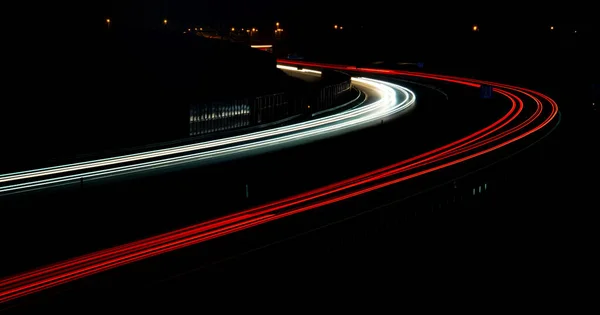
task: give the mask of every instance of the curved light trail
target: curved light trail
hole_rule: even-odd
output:
[[[482,84],[487,84],[495,87],[495,91],[508,99],[511,105],[508,111],[496,121],[482,129],[446,145],[385,167],[339,182],[274,202],[175,231],[86,255],[35,270],[10,277],[0,281],[0,302],[5,302],[123,265],[203,242],[269,222],[354,197],[454,165],[458,164],[501,148],[527,137],[539,131],[554,121],[559,112],[555,101],[539,92],[508,85],[463,78],[402,71],[354,68],[345,66],[300,62],[280,61],[284,63],[321,68],[331,68],[381,74],[417,77],[460,84],[477,88]],[[534,110],[526,109],[527,104],[523,101],[523,97],[533,100]]]
[[[414,104],[416,98],[413,92],[396,84],[365,78],[351,78],[354,84],[378,93],[381,98],[369,104],[325,117],[290,125],[252,133],[194,144],[121,156],[8,174],[0,175],[0,194],[15,193],[60,185],[65,185],[136,173],[161,170],[218,158],[230,158],[235,155],[256,153],[265,150],[293,145],[330,136],[375,123],[409,108]],[[314,74],[320,74],[320,72],[312,70],[294,70]]]

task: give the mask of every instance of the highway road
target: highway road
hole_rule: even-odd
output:
[[[519,143],[524,143],[524,138],[537,139],[550,132],[561,121],[557,103],[547,96],[532,90],[508,85],[471,79],[411,72],[380,69],[363,69],[349,66],[285,61],[280,62],[293,66],[298,65],[315,69],[324,68],[338,69],[368,75],[385,76],[391,78],[413,78],[430,82],[442,82],[455,84],[477,89],[483,84],[493,86],[497,94],[502,96],[510,105],[503,115],[490,124],[466,136],[438,147],[366,173],[299,194],[164,234],[96,252],[9,277],[0,281],[0,302],[6,302],[113,268],[204,242],[240,231],[346,200],[447,168],[460,165],[491,153],[511,147],[520,148]],[[382,88],[396,86],[380,81],[376,81]],[[376,82],[367,79],[363,79],[367,82]]]
[[[211,161],[239,158],[317,140],[373,125],[395,117],[401,112],[408,109],[415,104],[416,98],[413,92],[397,84],[365,78],[355,77],[351,79],[354,85],[365,92],[369,98],[365,104],[342,112],[300,123],[242,135],[193,144],[103,159],[0,175],[0,196],[5,195],[60,186],[81,186],[100,181],[113,180],[126,176],[149,175],[187,167],[195,167]],[[294,71],[308,75],[321,74],[317,71],[288,68],[285,71]]]

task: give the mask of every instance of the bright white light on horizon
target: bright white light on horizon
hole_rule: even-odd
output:
[[[322,73],[319,71],[314,70],[310,69],[299,69],[296,67],[287,66],[281,65],[277,65],[277,68],[284,70],[296,71],[301,72],[309,73],[321,75]]]

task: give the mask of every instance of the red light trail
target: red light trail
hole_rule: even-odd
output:
[[[508,112],[494,123],[463,138],[430,151],[373,171],[301,194],[175,231],[86,255],[6,278],[0,281],[0,303],[6,302],[114,268],[247,229],[262,224],[354,197],[451,166],[458,164],[506,146],[524,138],[540,130],[552,122],[558,114],[558,107],[555,101],[539,92],[503,84],[464,78],[404,71],[363,68],[339,65],[322,64],[299,61],[278,60],[282,64],[320,68],[326,68],[395,76],[408,76],[448,82],[478,88],[483,84],[493,86],[497,92],[507,98],[512,105]],[[530,98],[534,101],[536,108],[530,116],[518,123],[517,119],[523,115],[525,104],[519,95]]]

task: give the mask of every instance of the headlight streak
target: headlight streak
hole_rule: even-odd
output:
[[[463,138],[433,150],[380,169],[301,194],[175,231],[150,238],[93,253],[35,270],[10,277],[0,281],[0,303],[8,301],[106,270],[233,233],[282,218],[354,197],[450,166],[458,164],[509,145],[539,131],[553,121],[558,113],[558,106],[552,99],[538,92],[503,84],[454,77],[374,69],[367,69],[363,71],[383,74],[413,76],[477,87],[481,84],[488,84],[494,86],[497,92],[506,97],[513,104],[506,114],[490,125]],[[517,93],[533,99],[536,107],[532,114],[519,123],[514,124],[519,117],[523,115],[525,105]],[[315,67],[333,67],[334,65],[311,64]],[[349,70],[344,66],[335,66],[339,69]],[[550,112],[543,115],[549,104]],[[364,69],[352,69],[357,72]]]
[[[305,141],[322,137],[371,123],[393,115],[406,109],[413,105],[416,97],[413,92],[398,85],[366,78],[353,78],[353,82],[373,89],[381,93],[381,99],[373,103],[337,114],[300,123],[244,135],[178,147],[97,160],[3,175],[0,175],[0,184],[4,184],[0,189],[0,194],[23,191],[77,182],[82,179],[88,181],[164,167],[171,167],[187,163],[251,152],[252,150],[265,149],[280,145],[289,145],[298,140]],[[139,162],[132,165],[122,165],[135,162]],[[400,92],[402,101],[398,102]],[[210,151],[193,152],[211,149]],[[57,176],[49,178],[43,178],[49,176]],[[159,158],[160,160],[147,161]],[[171,156],[185,154],[181,156]]]

